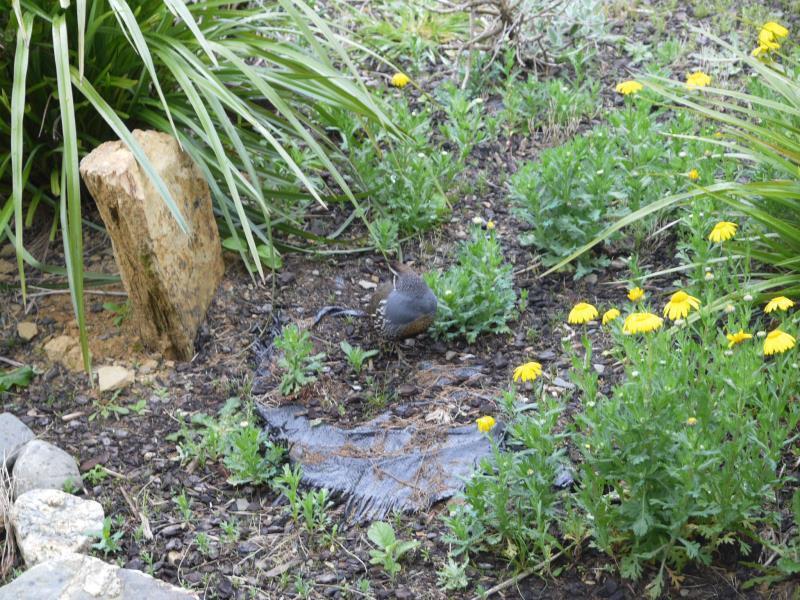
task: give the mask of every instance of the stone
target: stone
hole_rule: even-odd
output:
[[[38,333],[38,326],[33,322],[25,321],[17,323],[17,333],[20,338],[25,341],[29,341],[33,339]]]
[[[209,188],[198,167],[171,136],[160,132],[135,130],[133,135],[168,189],[187,225],[189,233],[184,233],[159,193],[125,144],[120,141],[102,143],[81,161],[80,170],[83,180],[94,199],[111,238],[115,258],[132,305],[132,322],[145,346],[170,358],[188,360],[193,356],[195,336],[224,272],[219,235],[213,212]]]
[[[61,600],[184,600],[197,599],[198,595],[158,580],[140,571],[124,569],[96,558],[75,553],[69,553],[34,566],[8,584],[0,589],[0,600],[51,600],[57,598]]]
[[[70,370],[75,371],[79,371],[83,369],[83,363],[80,345],[77,339],[66,335],[62,335],[54,338],[49,341],[44,345],[44,349],[48,358],[52,362],[56,362],[62,364]]]
[[[94,540],[90,533],[103,531],[104,510],[98,502],[77,497],[55,489],[35,489],[20,495],[16,500],[11,511],[11,521],[14,527],[17,543],[25,563],[29,567],[69,552],[88,552]]]
[[[131,385],[134,381],[134,372],[121,366],[105,366],[97,368],[98,382],[98,388],[101,393],[103,392],[119,390]]]
[[[32,440],[25,445],[19,453],[12,472],[16,498],[27,492],[36,489],[52,489],[63,490],[64,486],[70,482],[77,487],[81,487],[81,478],[77,464],[73,457],[61,449],[47,442],[40,440]]]
[[[6,467],[10,470],[13,466],[19,452],[24,446],[27,443],[35,438],[35,434],[21,421],[16,417],[9,413],[0,413],[0,460],[4,460]]]

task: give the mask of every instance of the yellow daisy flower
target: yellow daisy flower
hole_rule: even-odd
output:
[[[494,221],[493,220],[489,220],[486,224],[486,228],[489,230],[494,230],[496,227],[496,225]]]
[[[713,242],[718,243],[732,239],[736,234],[738,228],[738,224],[731,222],[722,221],[717,223],[709,234],[708,239]]]
[[[710,85],[711,81],[711,77],[702,71],[699,70],[694,72],[687,75],[686,82],[686,87],[691,90],[697,88],[701,88]]]
[[[785,311],[794,306],[795,303],[790,299],[783,296],[778,297],[774,298],[768,302],[764,310],[765,313],[770,313],[777,310]]]
[[[698,171],[695,167],[689,171],[687,175],[690,180],[694,181],[698,180],[700,176]]]
[[[753,337],[751,334],[745,333],[742,329],[741,331],[731,334],[727,334],[726,337],[728,341],[728,348],[731,348],[735,345],[740,343]]]
[[[764,355],[780,354],[790,349],[795,346],[796,342],[795,338],[791,335],[778,329],[775,329],[768,334],[765,339],[763,349]]]
[[[626,95],[635,94],[643,89],[643,84],[633,80],[629,80],[616,84],[615,91],[621,94]]]
[[[669,301],[665,306],[663,314],[672,320],[681,319],[686,317],[692,309],[699,309],[700,301],[696,298],[683,291],[678,291],[672,295]]]
[[[585,324],[597,318],[599,314],[597,308],[588,303],[582,302],[575,305],[570,312],[568,318],[568,323],[573,324]]]
[[[627,296],[629,300],[633,302],[637,301],[641,299],[646,295],[643,289],[639,287],[635,287],[629,291]]]
[[[495,419],[491,416],[482,416],[475,421],[480,432],[488,432],[492,430],[496,424]]]
[[[758,38],[759,42],[759,47],[763,47],[769,50],[777,50],[780,48],[780,44],[776,40],[775,35],[770,31],[766,29],[762,29],[759,34]]]
[[[531,361],[523,364],[514,370],[513,379],[515,381],[533,381],[541,375],[542,371],[542,366],[540,363]]]
[[[762,26],[762,30],[770,31],[774,36],[778,38],[782,38],[788,36],[789,32],[787,28],[783,26],[776,22],[767,22]]]
[[[694,426],[696,425],[698,421],[696,417],[689,417],[686,421],[686,425],[690,426]]]
[[[402,73],[395,73],[391,79],[391,84],[398,88],[403,88],[410,83],[410,78],[406,74]]]
[[[643,313],[633,313],[626,318],[623,327],[623,332],[627,334],[645,333],[659,329],[663,323],[663,319],[653,313],[645,312]]]
[[[602,324],[605,325],[609,323],[619,317],[621,313],[618,309],[612,308],[605,312],[602,317]]]

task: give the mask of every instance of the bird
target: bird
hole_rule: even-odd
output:
[[[438,299],[420,275],[407,265],[399,263],[394,267],[397,273],[392,281],[383,283],[377,288],[370,301],[367,312],[374,320],[375,325],[385,339],[392,341],[413,337],[427,330],[433,322],[436,314]]]

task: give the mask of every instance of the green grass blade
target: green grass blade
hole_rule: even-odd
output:
[[[149,178],[151,182],[158,191],[183,232],[188,234],[189,228],[166,185],[158,174],[135,138],[114,110],[97,92],[87,80],[81,80],[78,72],[72,68],[72,83],[86,98],[94,107],[97,112],[106,122],[120,139],[125,143]]]
[[[69,53],[66,21],[64,14],[53,18],[52,33],[62,131],[62,234],[73,306],[78,324],[84,367],[87,373],[91,373],[91,363],[86,326],[83,287],[83,244],[81,224],[81,206],[78,149],[78,139],[70,77]]]
[[[23,228],[24,224],[22,206],[22,200],[24,183],[23,176],[23,153],[24,119],[27,75],[30,46],[30,40],[34,16],[30,13],[25,13],[21,25],[17,31],[17,41],[14,62],[14,73],[11,104],[11,143],[12,189],[16,237],[15,248],[22,295],[23,305],[27,306],[27,294],[25,273],[22,253],[23,241]]]

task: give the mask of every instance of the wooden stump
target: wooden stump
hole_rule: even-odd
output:
[[[224,272],[218,229],[214,218],[209,188],[199,169],[171,136],[159,132],[135,130],[133,134],[169,190],[190,229],[189,234],[183,233],[160,195],[123,142],[104,142],[81,161],[80,170],[83,180],[94,199],[111,238],[116,261],[132,304],[132,319],[144,344],[170,358],[188,360],[193,356],[195,335]]]

